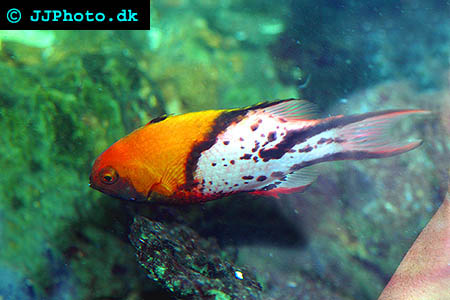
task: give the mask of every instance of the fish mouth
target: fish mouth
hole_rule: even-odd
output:
[[[115,198],[124,200],[129,201],[134,201],[143,202],[147,200],[146,197],[135,190],[132,185],[129,184],[128,180],[121,178],[119,183],[118,181],[114,186],[114,190],[110,190],[111,186],[102,186],[94,183],[93,179],[91,174],[89,181],[89,187],[96,190]]]

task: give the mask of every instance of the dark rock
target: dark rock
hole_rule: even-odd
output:
[[[219,255],[220,249],[215,241],[202,239],[195,231],[183,225],[170,225],[152,221],[138,215],[132,224],[129,238],[136,249],[138,261],[145,269],[149,277],[159,282],[167,289],[179,297],[200,299],[260,299],[261,286],[250,272],[243,268],[236,266]]]

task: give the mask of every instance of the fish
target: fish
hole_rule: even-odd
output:
[[[173,116],[165,115],[154,119],[116,142],[103,152],[94,162],[90,176],[90,187],[114,197],[129,200],[171,204],[184,204],[205,202],[240,193],[277,197],[281,195],[303,191],[314,182],[318,175],[313,166],[323,162],[339,160],[357,160],[388,157],[406,152],[418,147],[423,140],[402,141],[393,137],[391,133],[394,124],[402,118],[430,112],[422,109],[399,109],[345,116],[341,115],[319,118],[317,106],[309,101],[297,99],[288,99],[262,103],[243,108],[199,111]]]

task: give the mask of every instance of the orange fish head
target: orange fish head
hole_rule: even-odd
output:
[[[133,160],[133,155],[124,150],[119,143],[116,143],[101,154],[95,161],[90,174],[90,187],[116,198],[127,200],[143,201],[147,200],[149,191],[151,186],[151,179],[152,177],[144,167]]]

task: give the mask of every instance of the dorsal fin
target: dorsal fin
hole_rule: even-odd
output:
[[[318,106],[313,103],[305,100],[295,99],[289,99],[287,100],[283,100],[272,103],[264,103],[257,106],[254,108],[259,108],[266,112],[283,118],[292,120],[307,119],[316,119],[319,111]]]
[[[277,185],[277,187],[266,191],[264,190],[258,190],[250,193],[260,195],[272,196],[279,199],[279,194],[288,194],[296,192],[302,192],[317,179],[318,173],[313,166],[309,166],[301,169],[295,172],[289,174],[285,176],[284,181]]]

